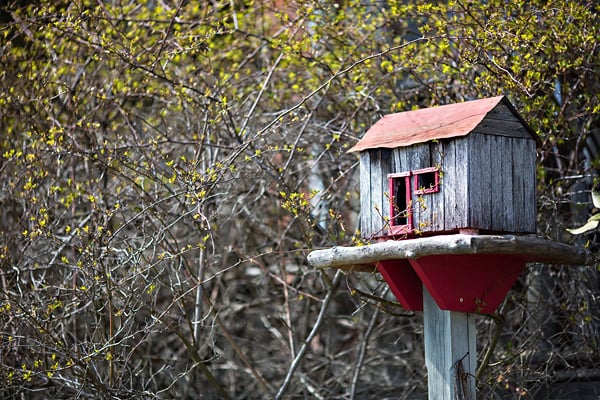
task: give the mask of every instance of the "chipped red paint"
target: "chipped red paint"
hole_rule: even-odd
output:
[[[525,267],[527,261],[522,257],[511,255],[457,255],[431,256],[409,261],[433,298],[441,309],[461,312],[489,314],[493,313],[502,302],[510,289],[518,278]]]
[[[404,259],[398,260],[382,260],[377,263],[377,268],[388,284],[392,292],[405,310],[419,311],[423,311],[423,305],[422,284],[420,279],[408,260]]]

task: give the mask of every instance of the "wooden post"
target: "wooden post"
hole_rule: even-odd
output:
[[[425,357],[428,374],[428,399],[433,400],[475,400],[476,344],[476,328],[473,314],[441,310],[430,295],[426,287],[423,287],[423,306]]]

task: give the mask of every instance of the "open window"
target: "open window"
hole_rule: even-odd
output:
[[[439,170],[434,167],[429,168],[412,171],[413,178],[414,184],[414,190],[415,194],[426,194],[435,193],[439,191]]]
[[[414,194],[418,196],[428,194],[439,192],[439,169],[435,167],[422,169],[392,174],[388,174],[389,192],[391,194],[390,203],[390,235],[399,235],[412,233],[414,229],[413,225],[412,196]]]
[[[412,229],[411,192],[411,172],[401,172],[403,173],[392,174],[388,175],[389,191],[391,195],[390,202],[390,234],[395,235],[410,233]]]

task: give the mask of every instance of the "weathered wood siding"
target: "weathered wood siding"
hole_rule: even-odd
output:
[[[450,231],[462,228],[467,227],[468,223],[468,189],[469,141],[467,137],[455,139],[446,139],[441,142],[443,158],[441,164],[442,168],[441,173],[441,182],[440,187],[444,202],[438,213],[443,215],[443,231]]]
[[[360,165],[359,169],[360,179],[359,181],[360,185],[360,223],[359,227],[362,237],[369,237],[372,229],[371,222],[373,211],[371,208],[371,199],[370,180],[371,174],[370,151],[364,151],[359,153],[360,159]]]
[[[387,178],[388,173],[393,169],[390,149],[373,149],[360,153],[360,195],[361,211],[360,224],[361,236],[365,238],[371,238],[375,236],[384,236],[387,232],[387,218],[389,218],[389,193]]]
[[[491,135],[511,137],[517,137],[527,139],[533,139],[524,127],[522,121],[511,111],[507,105],[503,103],[500,103],[490,111],[477,127],[473,131]]]
[[[492,174],[491,165],[491,144],[493,137],[488,135],[474,134],[469,135],[468,180],[467,188],[468,192],[468,220],[466,228],[487,229],[491,229],[492,207],[492,202],[496,200],[495,194],[497,191],[493,189],[492,177],[497,178],[502,171],[495,171]]]
[[[517,137],[512,138],[504,136],[485,134],[474,132],[468,136],[470,142],[469,161],[469,178],[468,185],[469,191],[468,210],[469,214],[468,227],[498,232],[534,233],[536,228],[536,213],[535,190],[536,186],[535,167],[535,160],[536,156],[534,140]]]
[[[535,233],[537,229],[537,203],[536,198],[537,177],[536,158],[537,160],[536,144],[534,140],[529,139],[525,140],[519,139],[513,139],[513,152],[516,147],[523,147],[523,187],[524,195],[523,212],[523,224],[519,232],[526,232]]]

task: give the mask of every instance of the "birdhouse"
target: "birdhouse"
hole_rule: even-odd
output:
[[[536,148],[540,140],[504,96],[387,115],[372,126],[350,152],[360,152],[360,188],[361,208],[360,229],[363,238],[400,238],[473,230],[483,233],[534,233],[536,229]]]

